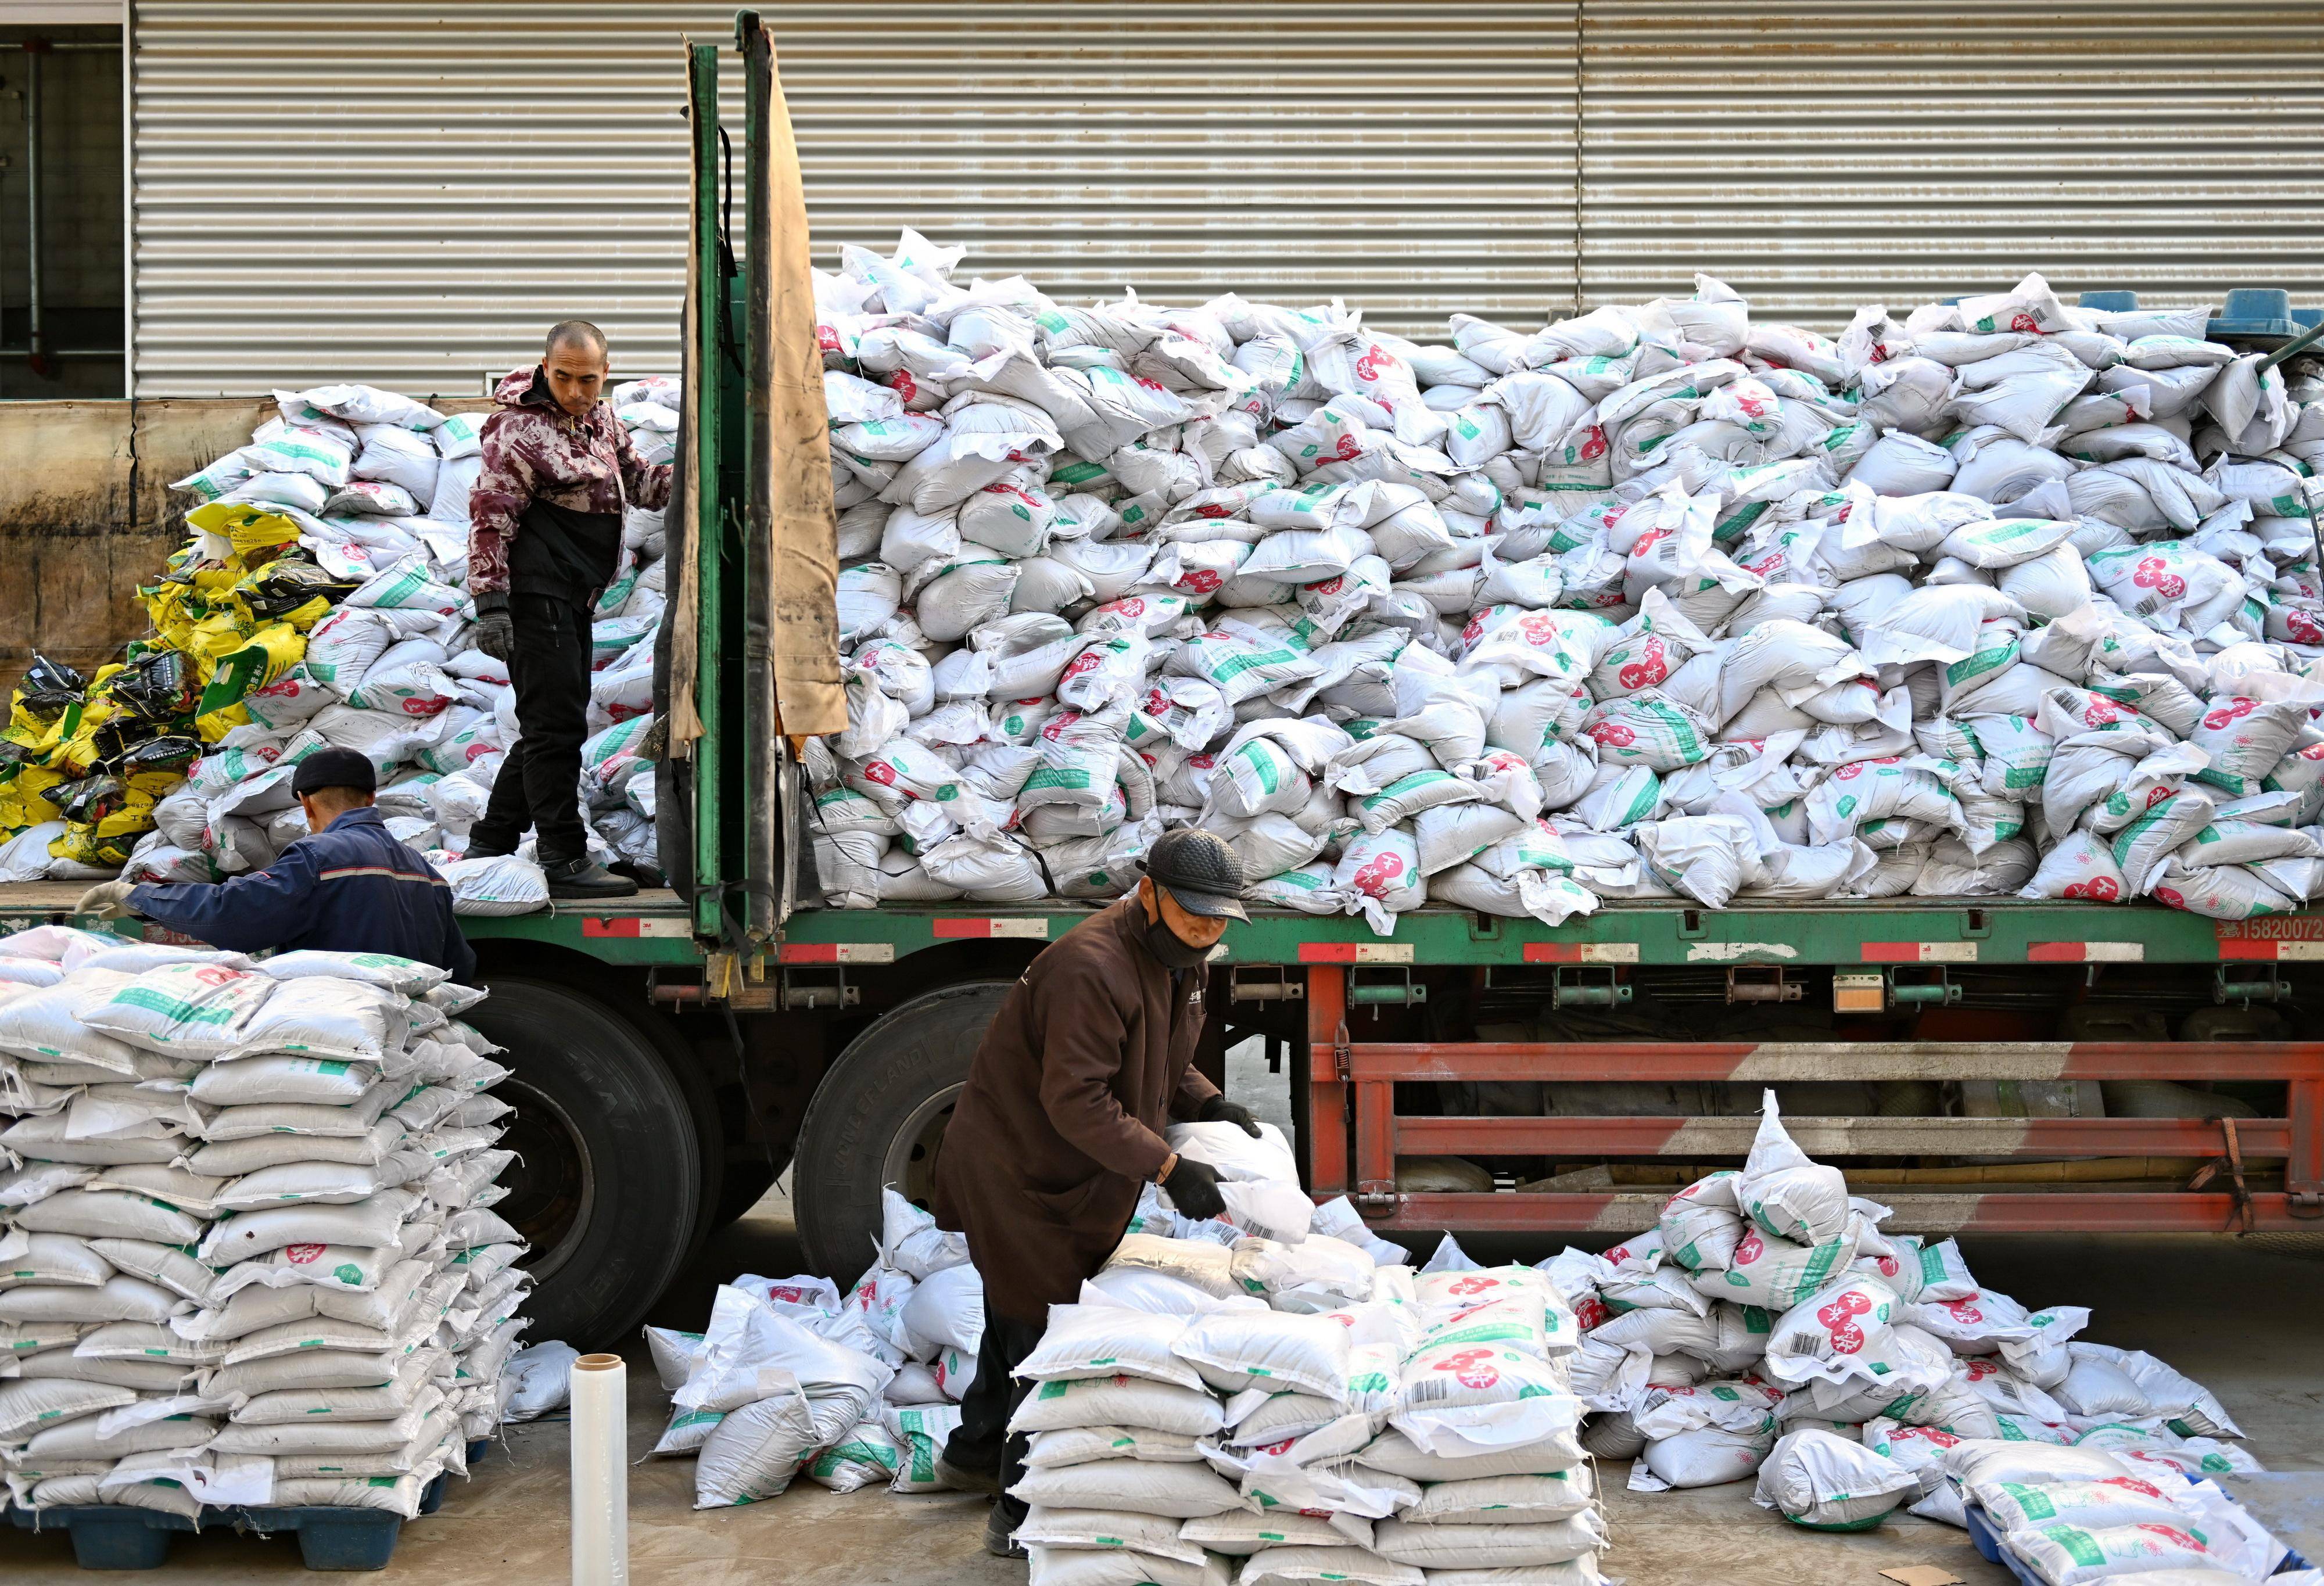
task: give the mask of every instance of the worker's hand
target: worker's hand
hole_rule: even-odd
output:
[[[133,914],[127,901],[134,884],[117,881],[102,883],[90,889],[80,898],[75,908],[75,913],[93,915],[101,919],[110,920],[126,917]]]
[[[1181,1155],[1176,1166],[1163,1180],[1161,1187],[1168,1194],[1175,1208],[1189,1219],[1203,1220],[1222,1217],[1226,1209],[1214,1171],[1206,1164]]]
[[[487,656],[504,664],[512,662],[515,648],[512,621],[506,610],[494,610],[480,613],[475,622],[475,646]]]
[[[1260,1128],[1250,1110],[1220,1095],[1214,1095],[1202,1103],[1197,1113],[1197,1122],[1231,1122],[1253,1138],[1260,1138]]]

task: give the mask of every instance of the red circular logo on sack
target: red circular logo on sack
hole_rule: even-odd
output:
[[[1498,1369],[1482,1363],[1492,1360],[1493,1351],[1479,1348],[1460,1351],[1435,1364],[1431,1369],[1450,1372],[1465,1387],[1480,1390],[1490,1388],[1499,1381]]]

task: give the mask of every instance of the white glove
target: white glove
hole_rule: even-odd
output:
[[[128,899],[133,888],[133,883],[116,881],[99,884],[88,890],[79,899],[75,908],[75,913],[93,915],[103,921],[128,917],[134,912],[128,905]]]

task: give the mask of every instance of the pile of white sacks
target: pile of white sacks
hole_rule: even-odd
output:
[[[547,890],[526,846],[514,860],[458,862],[518,725],[506,666],[475,649],[467,580],[469,493],[479,475],[482,413],[447,414],[369,385],[276,392],[279,413],[254,433],[252,442],[172,485],[199,500],[189,520],[204,558],[229,556],[237,508],[283,516],[298,528],[297,548],[335,578],[358,586],[308,632],[298,662],[242,699],[250,719],[211,742],[182,787],[154,805],[155,829],[138,844],[123,874],[131,881],[213,881],[262,868],[307,828],[290,787],[296,761],[320,746],[349,747],[368,755],[380,775],[379,804],[398,840],[439,858],[463,913],[518,913],[546,904]],[[653,724],[652,661],[665,597],[663,514],[633,508],[625,512],[619,572],[597,603],[582,805],[598,860],[655,863],[654,780],[636,752]],[[669,462],[675,454],[678,383],[660,377],[616,385],[609,400],[649,462]],[[17,880],[35,879],[41,851],[27,844]]]
[[[697,1508],[761,1501],[784,1490],[797,1474],[844,1493],[877,1482],[901,1493],[940,1490],[934,1462],[959,1420],[959,1401],[973,1379],[984,1315],[982,1286],[962,1236],[937,1231],[931,1217],[890,1190],[876,1260],[845,1296],[827,1278],[808,1275],[773,1279],[745,1274],[719,1288],[708,1330],[702,1335],[649,1326],[644,1332],[659,1379],[674,1399],[670,1421],[653,1453],[697,1456]]]
[[[503,1369],[525,1326],[521,1239],[493,1209],[511,1152],[496,1146],[509,1106],[488,1093],[505,1075],[489,1042],[456,1017],[483,998],[430,966],[392,956],[297,951],[261,961],[42,926],[0,939],[0,1470],[23,1508],[121,1503],[193,1517],[202,1505],[361,1506],[411,1517],[438,1474],[465,1472],[467,1446],[499,1425]]]
[[[2064,305],[2035,274],[2008,292],[1890,316],[1868,307],[1838,339],[1759,320],[1725,285],[1519,331],[1455,315],[1446,346],[1372,333],[1342,306],[1059,304],[1020,278],[954,283],[957,254],[908,232],[892,259],[852,248],[817,285],[840,521],[840,618],[852,726],[810,749],[822,878],[830,903],[1110,898],[1166,825],[1199,823],[1238,850],[1257,902],[1371,921],[1429,901],[1557,923],[1609,897],[1793,898],[1985,895],[2158,899],[2222,918],[2293,908],[2324,887],[2323,587],[2316,560],[2324,389],[2206,339],[2206,308],[2107,314]]]
[[[2034,1310],[1976,1283],[1955,1244],[1880,1231],[1888,1208],[1850,1194],[1839,1169],[1812,1163],[1784,1131],[1772,1093],[1746,1167],[1702,1179],[1670,1199],[1655,1231],[1598,1256],[1571,1249],[1542,1264],[1584,1323],[1572,1383],[1592,1415],[1582,1441],[1601,1458],[1633,1458],[1632,1490],[1716,1485],[1758,1476],[1757,1500],[1809,1526],[1860,1530],[1902,1503],[1914,1514],[1962,1526],[1966,1458],[1992,1448],[2071,1451],[2074,1458],[2142,1475],[2181,1497],[2206,1476],[2261,1468],[2236,1443],[2242,1433],[2212,1393],[2152,1356],[2083,1341],[2089,1310],[2067,1305]]]

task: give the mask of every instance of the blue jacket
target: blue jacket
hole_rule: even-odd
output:
[[[323,831],[293,843],[266,869],[217,883],[143,883],[132,889],[127,906],[138,915],[223,949],[247,952],[301,949],[390,954],[444,967],[460,982],[473,982],[477,960],[455,919],[450,886],[420,855],[391,836],[377,808],[365,806],[342,813]]]

